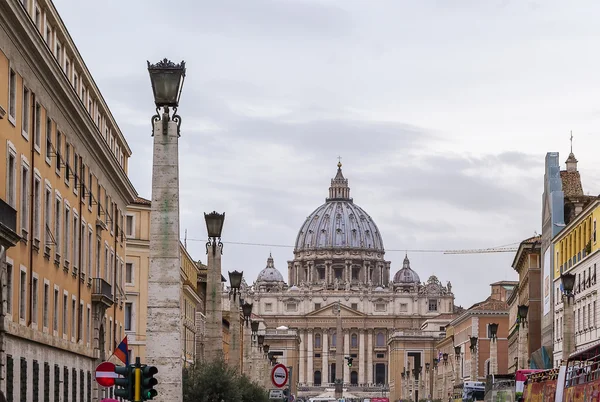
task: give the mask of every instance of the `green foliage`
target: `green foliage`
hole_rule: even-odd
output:
[[[268,402],[268,398],[267,391],[257,384],[252,382],[248,377],[238,374],[221,359],[213,362],[198,363],[191,368],[184,369],[183,378],[183,402]]]

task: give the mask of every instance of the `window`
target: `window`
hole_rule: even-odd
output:
[[[74,214],[73,217],[73,248],[74,252],[73,259],[73,273],[75,274],[78,272],[77,269],[79,265],[78,263],[79,259],[79,251],[80,245],[79,241],[80,237],[79,238],[80,229],[78,216]]]
[[[91,310],[89,306],[87,308],[87,317],[86,321],[87,335],[87,343],[90,343],[91,341]]]
[[[33,233],[34,243],[35,245],[37,240],[37,247],[39,247],[39,241],[41,237],[41,229],[40,231],[41,223],[41,178],[36,174],[34,181],[34,206],[33,229]]]
[[[401,303],[400,306],[400,312],[407,312],[408,310],[408,304],[406,303]]]
[[[112,281],[110,281],[109,268],[109,251],[108,246],[105,246],[105,257],[104,272],[104,276],[105,280],[109,283],[112,283]]]
[[[7,270],[7,295],[6,293],[7,301],[7,312],[8,314],[12,314],[13,295],[13,267],[12,263],[7,260],[6,262]]]
[[[31,97],[29,89],[23,85],[23,99],[22,122],[22,134],[27,140],[29,135],[30,121],[30,99]]]
[[[26,272],[22,267],[20,274],[20,286],[19,309],[19,317],[22,321],[26,319],[26,301],[27,289]]]
[[[48,316],[49,302],[49,283],[44,282],[43,307],[43,326],[44,328],[48,328],[49,322]]]
[[[61,133],[57,128],[56,133],[56,147],[55,151],[56,159],[56,163],[55,170],[57,175],[60,176],[61,167],[62,159],[61,153],[62,149],[62,135]]]
[[[436,299],[431,299],[433,300],[429,300],[428,305],[428,310],[431,312],[437,311],[438,303]]]
[[[297,310],[297,304],[295,303],[287,303],[286,306],[286,310],[289,312],[293,312]]]
[[[67,142],[65,142],[65,158],[64,162],[65,166],[65,183],[68,187],[70,185],[70,181],[69,183],[71,171],[70,165],[71,155],[71,145]]]
[[[321,348],[321,335],[319,334],[315,334],[314,342],[315,344],[315,348]]]
[[[128,284],[133,284],[133,264],[131,263],[126,263],[126,269],[125,278],[125,282]]]
[[[88,278],[91,279],[92,275],[92,270],[93,250],[93,233],[91,229],[89,229],[88,234],[88,254],[87,258],[88,260]]]
[[[31,320],[33,324],[37,324],[38,310],[38,278],[34,277],[33,276],[32,289],[32,315]]]
[[[48,46],[51,46],[52,34],[52,29],[49,24],[46,25],[48,25],[46,29],[46,34],[45,39]]]
[[[9,99],[8,112],[9,120],[15,125],[16,115],[16,90],[17,82],[16,77],[16,73],[11,67],[9,75]]]
[[[47,187],[45,189],[45,225],[44,229],[45,237],[44,235],[45,241],[45,253],[49,254],[50,248],[50,244],[53,242],[49,235],[50,230],[51,226],[52,202],[52,193],[51,188]]]
[[[92,185],[93,183],[92,179],[93,180],[92,174],[89,168],[88,169],[88,208],[91,212],[91,210],[93,202]]]
[[[79,257],[79,251],[81,254],[77,261],[81,260],[81,264],[80,271],[82,279],[87,271],[86,269],[87,257],[87,249],[90,247],[87,243],[88,236],[87,235],[87,227],[86,223],[82,217],[81,222],[81,226],[79,235],[81,240],[81,251],[78,250],[76,252]]]
[[[593,238],[593,242],[596,243],[596,220],[594,220],[593,223],[593,231],[592,236]]]
[[[53,331],[56,332],[58,331],[59,308],[59,290],[56,286],[54,289],[53,310]]]
[[[386,304],[384,303],[376,303],[375,306],[375,311],[380,312],[386,311]]]
[[[101,263],[101,242],[100,238],[97,238],[96,247],[96,276],[97,278],[101,278],[101,269],[100,271]]]
[[[47,118],[46,125],[46,150],[45,155],[46,161],[49,165],[51,163],[52,151],[52,120],[49,118]]]
[[[125,232],[127,237],[134,237],[134,216],[132,215],[127,215],[126,218],[126,228]]]
[[[78,314],[78,324],[77,329],[78,327],[78,333],[74,336],[76,336],[76,340],[82,340],[83,338],[83,316],[84,306],[83,301],[80,301],[79,309]]]
[[[35,7],[35,24],[39,32],[41,32],[41,13],[39,8],[37,7]]]
[[[336,347],[337,337],[336,333],[334,330],[331,335],[331,341],[330,343],[331,347]]]
[[[76,93],[78,93],[78,88],[79,82],[78,75],[75,71],[74,73],[73,78],[73,86],[75,90]]]
[[[321,304],[319,303],[315,303],[314,306],[314,310],[319,310],[321,308]]]
[[[351,308],[354,310],[358,310],[358,303],[351,303]]]
[[[132,303],[126,303],[125,306],[125,331],[131,331],[132,329]]]
[[[68,294],[63,294],[63,313],[62,328],[62,332],[64,338],[68,335]]]
[[[16,199],[17,177],[17,172],[16,151],[11,142],[7,144],[7,181],[6,179],[7,186],[7,201],[10,206],[16,209],[17,205]]]
[[[357,334],[353,333],[351,336],[351,348],[358,348],[358,338]]]
[[[64,229],[65,227],[64,233],[65,237],[64,238],[64,256],[65,266],[68,266],[70,259],[70,248],[71,244],[70,239],[70,233],[71,227],[70,225],[71,217],[70,215],[71,213],[69,205],[65,203],[65,210]]]
[[[265,311],[272,311],[273,309],[272,303],[265,303]]]
[[[80,158],[75,152],[74,155],[73,168],[72,175],[73,173],[74,184],[73,191],[76,195],[78,193],[79,175],[79,170],[78,172],[79,166],[79,158]]]
[[[71,337],[73,341],[76,337],[76,299],[73,297],[71,305]]]
[[[22,235],[27,241],[28,237],[29,209],[29,168],[27,164],[23,161],[21,167],[21,208],[19,212],[21,219],[21,227]]]
[[[385,337],[383,333],[381,332],[380,331],[377,335],[376,340],[376,346],[379,347],[384,347],[385,345]]]
[[[38,151],[41,149],[41,108],[40,104],[36,101],[35,108],[34,133],[34,142],[35,146]]]

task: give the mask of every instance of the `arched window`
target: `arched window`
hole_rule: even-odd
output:
[[[321,371],[318,371],[318,370],[314,372],[314,380],[313,382],[315,386],[320,386],[321,384]]]
[[[350,378],[352,386],[353,385],[358,385],[358,375],[357,371],[353,371],[350,374]]]
[[[321,348],[321,335],[319,334],[315,334],[314,342],[315,344],[315,348]]]
[[[381,332],[380,331],[377,335],[376,340],[376,346],[379,347],[384,347],[385,345],[385,338],[383,333]]]
[[[353,333],[351,336],[351,348],[358,348],[358,339],[357,334]]]
[[[336,345],[336,341],[337,337],[336,336],[336,332],[332,332],[331,337],[331,341],[330,343],[332,347],[335,347]]]

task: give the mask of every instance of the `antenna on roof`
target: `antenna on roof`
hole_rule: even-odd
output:
[[[573,138],[572,129],[570,132],[570,152],[573,153]]]

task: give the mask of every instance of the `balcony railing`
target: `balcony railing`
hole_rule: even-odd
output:
[[[5,200],[0,199],[0,224],[11,230],[16,233],[17,229],[17,224],[16,226],[17,218],[17,211],[4,201]]]
[[[92,301],[102,303],[109,307],[113,305],[113,297],[112,286],[108,282],[101,278],[93,278],[92,283]]]

